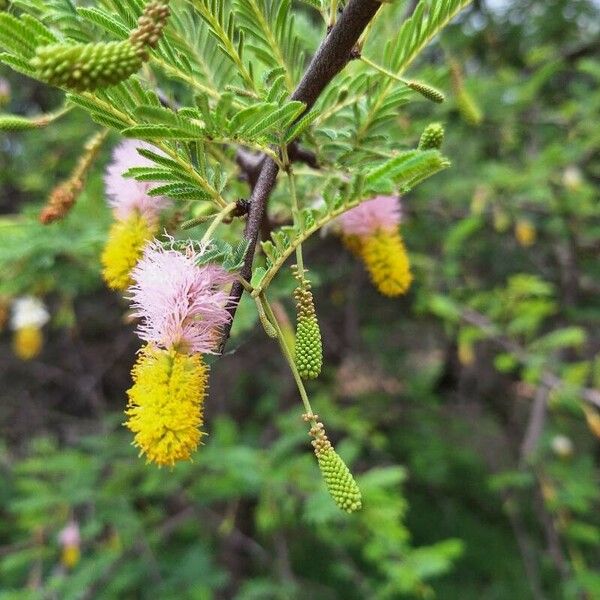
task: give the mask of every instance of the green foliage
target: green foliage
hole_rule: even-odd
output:
[[[194,463],[183,464],[172,470],[148,469],[137,457],[122,432],[109,425],[104,435],[84,436],[76,446],[66,449],[51,438],[40,438],[31,444],[27,456],[5,481],[6,506],[14,518],[16,550],[0,559],[4,598],[12,589],[16,592],[34,556],[44,575],[44,591],[57,593],[66,598],[77,597],[83,592],[117,598],[130,594],[190,597],[191,590],[209,598],[223,592],[235,575],[214,562],[213,547],[227,548],[228,540],[241,540],[262,568],[270,566],[272,555],[278,552],[273,532],[287,527],[292,534],[288,541],[295,571],[303,576],[304,594],[347,589],[350,598],[358,597],[345,577],[354,560],[378,566],[361,584],[364,592],[388,588],[391,593],[399,583],[408,591],[424,578],[448,569],[448,560],[457,555],[456,542],[414,549],[409,546],[407,531],[400,522],[406,508],[398,489],[405,476],[399,467],[374,468],[361,475],[366,514],[357,513],[359,537],[345,515],[332,507],[323,483],[313,477],[313,459],[307,454],[299,456],[295,449],[298,443],[297,412],[280,415],[278,442],[269,448],[236,442],[240,432],[234,422],[224,418],[215,423],[212,437]],[[81,561],[71,573],[59,567],[60,551],[56,536],[71,516],[84,518]],[[295,596],[300,588],[276,569],[267,568],[260,577],[246,583],[235,597],[249,599],[257,588],[276,590],[277,596]],[[246,526],[237,520],[234,507],[243,499],[257,503],[253,540],[244,531]],[[223,521],[212,507],[227,504],[233,512]],[[322,562],[321,557],[349,551],[355,556]],[[401,553],[407,559],[399,570],[397,558]],[[3,451],[3,465],[14,459]]]
[[[408,18],[408,2],[386,2],[358,45],[367,61],[353,60],[327,87],[310,110],[290,97],[342,2],[250,0],[172,0],[170,21],[143,68],[116,86],[64,94],[37,86],[31,60],[50,45],[72,48],[126,43],[144,7],[142,1],[15,0],[0,16],[0,61],[26,78],[6,70],[15,96],[0,118],[2,133],[0,217],[0,306],[25,293],[45,296],[53,314],[47,353],[27,367],[9,356],[10,329],[3,334],[1,420],[7,438],[1,454],[0,598],[84,597],[393,599],[398,598],[595,598],[599,585],[597,546],[600,538],[597,443],[600,432],[600,384],[597,238],[600,231],[597,202],[600,68],[596,65],[598,8],[586,0],[518,1],[499,9],[482,1],[449,25],[469,2],[421,0]],[[139,154],[153,163],[126,173],[174,202],[161,225],[176,239],[166,242],[183,251],[209,233],[214,238],[200,259],[238,272],[248,246],[241,239],[245,223],[231,207],[252,193],[239,157],[269,156],[283,172],[267,206],[269,219],[250,280],[255,298],[266,289],[278,315],[290,312],[294,283],[283,267],[292,255],[302,253],[314,276],[326,360],[320,379],[308,385],[314,408],[323,414],[341,453],[354,468],[364,507],[350,516],[337,509],[319,476],[285,378],[272,363],[273,341],[253,332],[258,310],[249,294],[242,299],[234,325],[231,353],[212,365],[207,441],[191,463],[160,472],[139,461],[118,426],[127,376],[112,376],[136,351],[132,339],[117,342],[124,305],[100,293],[98,258],[110,222],[101,182],[103,155],[73,210],[63,221],[44,228],[36,217],[52,186],[68,177],[86,139],[98,128],[152,143]],[[378,194],[404,195],[402,229],[416,280],[410,295],[395,303],[378,299],[334,238],[313,235],[334,230],[338,216]],[[83,529],[82,560],[70,571],[62,565],[57,534],[74,517]],[[295,140],[320,168],[294,162],[297,211],[282,180],[288,167],[283,149]],[[292,326],[281,319],[283,334],[293,337]],[[87,327],[93,328],[92,340],[77,337]]]

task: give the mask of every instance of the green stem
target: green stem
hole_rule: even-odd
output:
[[[389,78],[393,79],[408,86],[409,81],[399,76],[379,65],[367,58],[363,55],[361,55],[360,60],[372,68],[376,70]]]
[[[329,26],[332,27],[334,26],[336,21],[337,15],[337,10],[338,0],[331,0],[330,7],[330,11]]]
[[[298,390],[306,412],[310,419],[312,425],[316,426],[316,420],[305,388],[301,377],[296,366],[291,350],[287,344],[279,323],[268,301],[264,292],[257,296],[264,309],[266,316],[273,325],[277,333],[277,337],[284,356],[289,366],[296,383]]]
[[[294,224],[297,229],[302,229],[300,220],[301,218],[296,191],[295,178],[291,162],[290,162],[285,144],[282,148],[282,157],[288,178],[290,193],[292,213]],[[298,244],[295,250],[299,275],[304,279],[304,271],[302,249],[301,244]]]
[[[203,244],[209,241],[212,235],[218,226],[224,219],[228,215],[235,209],[237,204],[233,202],[229,204],[218,213],[217,214],[203,236],[200,243]]]

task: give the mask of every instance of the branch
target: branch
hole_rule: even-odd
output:
[[[322,91],[345,66],[352,57],[352,51],[361,34],[382,5],[377,0],[350,0],[339,18],[318,49],[298,86],[290,98],[306,104],[306,112],[311,110]],[[243,279],[250,280],[252,275],[252,265],[256,246],[268,199],[275,186],[279,168],[271,158],[266,157],[262,166],[251,195],[249,213],[244,233],[244,237],[249,243],[240,274]],[[229,336],[231,327],[243,290],[241,283],[235,282],[231,290],[232,303],[230,310],[231,319],[224,331],[221,347],[221,353]]]
[[[528,363],[530,356],[526,349],[513,340],[501,334],[493,323],[483,315],[471,309],[464,309],[461,314],[461,319],[466,322],[479,328],[487,335],[489,339],[515,356],[520,363]],[[565,383],[561,378],[556,375],[549,369],[544,369],[541,374],[540,383],[550,390],[563,387]],[[581,399],[588,403],[600,408],[600,390],[592,388],[581,387],[578,391]]]

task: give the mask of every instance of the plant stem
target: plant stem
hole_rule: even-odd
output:
[[[296,366],[291,350],[288,346],[278,321],[268,301],[264,292],[257,296],[265,311],[266,316],[273,325],[275,329],[280,346],[294,378],[302,401],[306,412],[310,419],[312,425],[316,426],[316,420],[305,388],[301,377]]]
[[[337,11],[338,0],[331,0],[330,7],[329,26],[332,27],[334,26],[336,21]]]
[[[360,60],[372,68],[376,70],[382,74],[403,84],[408,85],[409,81],[399,76],[379,65],[362,55],[361,54]]]
[[[293,172],[293,168],[288,155],[287,148],[285,144],[282,148],[282,157],[287,173],[290,192],[291,204],[293,220],[294,224],[297,229],[302,230],[301,217],[298,202],[295,183],[295,177]],[[304,271],[302,249],[301,244],[298,244],[295,249],[298,272],[304,280]]]
[[[322,92],[336,75],[343,69],[351,58],[351,51],[365,28],[382,6],[378,0],[349,0],[335,25],[325,37],[291,98],[305,103],[306,107],[305,113],[310,111]],[[268,156],[263,163],[251,195],[247,224],[243,236],[249,243],[241,273],[246,280],[252,277],[252,263],[268,199],[276,183],[279,165]],[[222,353],[228,337],[232,322],[243,291],[243,286],[237,281],[231,289],[232,305],[230,312],[231,318],[223,333],[223,338],[220,350]]]
[[[203,244],[209,241],[212,235],[218,226],[224,219],[228,215],[235,209],[237,205],[235,202],[229,204],[218,213],[217,214],[203,236],[200,243]]]

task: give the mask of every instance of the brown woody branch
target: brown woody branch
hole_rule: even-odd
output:
[[[508,352],[512,353],[518,361],[524,364],[529,361],[530,356],[526,349],[515,341],[501,334],[493,323],[483,315],[471,309],[464,309],[461,314],[461,319],[466,322],[477,327],[487,335],[488,339],[494,342]],[[561,378],[556,375],[549,369],[544,369],[541,374],[540,383],[551,391],[562,387],[566,384]],[[582,387],[579,391],[580,398],[590,404],[600,408],[600,389]]]
[[[352,57],[352,51],[365,28],[374,17],[382,3],[375,0],[349,0],[338,20],[319,47],[301,81],[292,95],[290,99],[306,103],[306,111],[310,111],[320,94],[331,81],[345,66]],[[240,274],[244,279],[249,280],[252,274],[252,266],[255,250],[265,213],[267,201],[276,183],[279,167],[271,158],[265,157],[261,163],[261,167],[251,194],[249,211],[244,236],[249,243]],[[230,310],[231,320],[224,332],[221,348],[222,352],[228,338],[238,304],[244,290],[241,283],[235,282],[231,289],[232,305]]]

